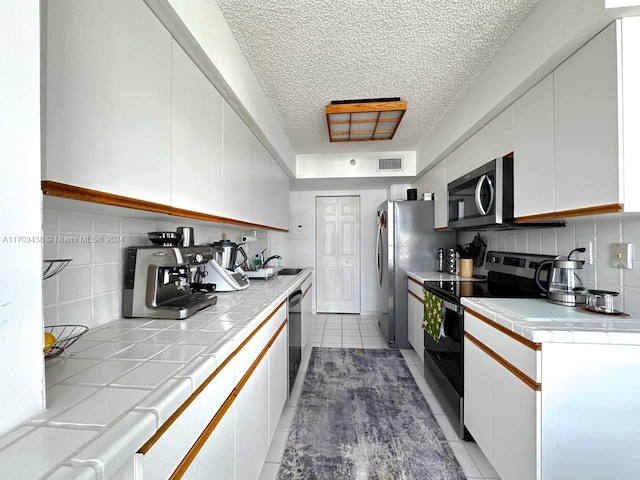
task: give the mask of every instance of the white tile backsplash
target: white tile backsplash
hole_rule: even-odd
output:
[[[63,302],[85,298],[91,296],[91,266],[77,268],[69,266],[59,274],[58,283],[59,281],[58,296],[58,301]]]
[[[120,222],[118,218],[114,217],[99,215],[95,215],[93,218],[94,233],[120,233]]]
[[[177,218],[173,221],[158,221],[45,209],[43,213],[43,230],[52,240],[43,244],[45,259],[72,258],[70,265],[58,275],[43,282],[45,324],[82,324],[94,328],[121,317],[122,289],[125,251],[127,247],[151,244],[147,238],[147,231],[174,230],[180,226],[192,226],[195,231],[196,244],[209,243],[220,240],[224,232],[231,241],[239,242],[242,235],[254,236],[254,231],[220,224],[190,224],[188,220]],[[269,236],[267,231],[257,231],[258,241],[248,245],[246,249],[251,257],[269,245]]]
[[[640,214],[627,213],[592,216],[567,220],[567,226],[562,228],[546,228],[540,229],[483,231],[479,233],[490,250],[507,251],[553,255],[567,255],[572,249],[577,247],[577,242],[592,242],[594,265],[584,265],[582,278],[588,288],[608,289],[620,292],[619,305],[622,310],[633,315],[640,315]],[[636,257],[631,270],[617,269],[610,266],[610,244],[622,241],[633,244]],[[457,243],[463,244],[470,243],[477,232],[473,231],[458,232]],[[486,273],[483,267],[476,269],[476,273]]]
[[[91,232],[93,224],[91,215],[82,213],[60,211],[58,215],[59,220],[58,225],[59,232],[69,233],[84,232]]]

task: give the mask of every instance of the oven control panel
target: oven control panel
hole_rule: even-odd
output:
[[[537,267],[543,260],[552,259],[556,256],[537,254],[526,254],[509,252],[489,251],[486,257],[486,269],[489,271],[499,272],[529,278],[533,278]]]

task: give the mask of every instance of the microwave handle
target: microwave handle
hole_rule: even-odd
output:
[[[487,215],[487,212],[491,210],[494,200],[494,189],[490,178],[485,174],[481,176],[476,185],[475,192],[475,202],[477,207],[479,211],[483,216]],[[482,204],[480,195],[481,195],[482,184],[486,179],[489,189],[490,193],[490,197],[488,205],[486,210]]]

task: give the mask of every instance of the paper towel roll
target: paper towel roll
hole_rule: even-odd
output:
[[[257,237],[255,236],[242,236],[241,239],[242,243],[246,243],[255,242],[257,241]]]

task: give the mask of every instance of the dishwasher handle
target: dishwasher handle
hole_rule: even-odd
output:
[[[301,303],[302,299],[302,291],[303,290],[299,289],[295,291],[288,297],[289,303],[289,309],[296,306]]]

